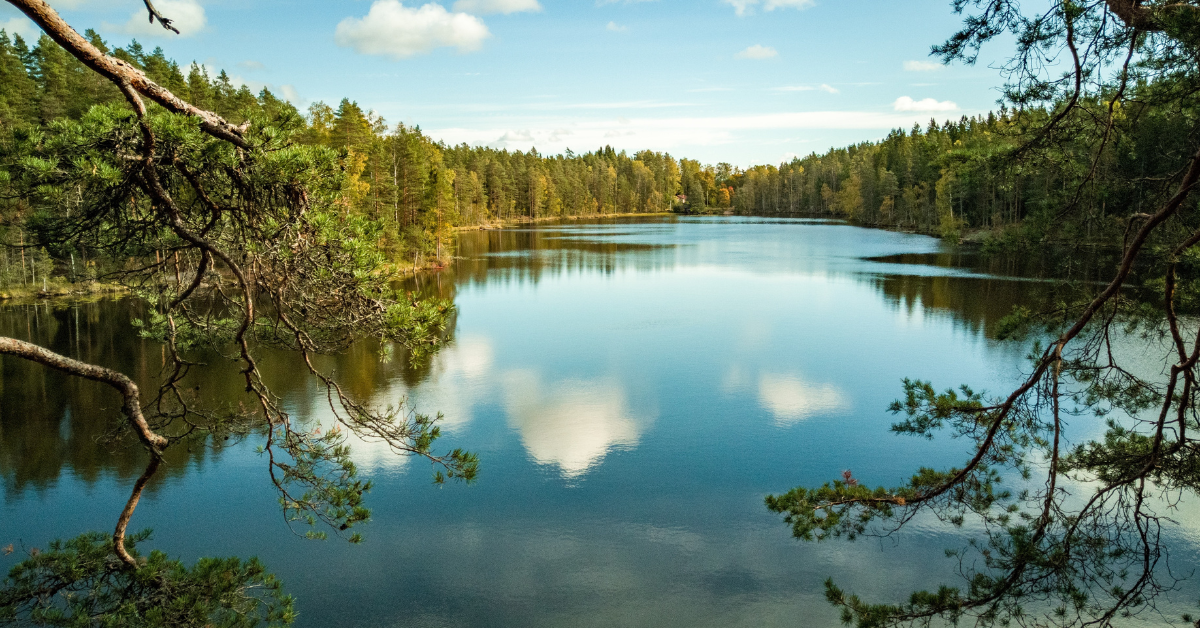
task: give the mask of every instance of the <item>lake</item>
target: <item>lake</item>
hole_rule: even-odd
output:
[[[454,299],[458,310],[452,341],[429,360],[411,364],[403,349],[364,342],[321,363],[358,396],[380,406],[406,399],[417,412],[445,415],[439,450],[463,446],[482,458],[478,482],[434,487],[428,462],[397,457],[370,442],[355,444],[360,469],[376,481],[363,545],[303,540],[288,531],[253,438],[214,449],[174,450],[134,514],[131,530],[154,528],[152,546],[189,561],[203,555],[259,556],[296,597],[302,627],[494,626],[834,626],[839,621],[822,594],[826,577],[873,601],[902,601],[914,587],[959,583],[943,549],[963,547],[972,534],[919,519],[890,538],[801,544],[763,503],[763,496],[838,478],[847,469],[867,485],[896,485],[922,466],[947,467],[964,462],[965,442],[893,436],[888,408],[906,376],[1003,393],[1020,380],[1028,345],[995,341],[996,324],[1013,306],[1047,299],[1057,284],[1028,264],[987,259],[949,249],[933,238],[802,219],[656,217],[464,232],[453,268],[414,280],[413,289]],[[96,386],[5,357],[0,402],[0,543],[28,549],[90,530],[111,531],[144,458],[100,441],[119,416],[118,397]],[[128,320],[140,310],[129,300],[11,306],[0,312],[0,334],[36,341],[151,383],[162,363],[161,347],[138,339]],[[305,378],[294,355],[267,353],[259,365],[290,411],[306,421],[328,420],[316,382]],[[236,371],[215,357],[194,378],[205,395],[235,404],[244,398]],[[1200,526],[1191,509],[1171,537],[1172,560],[1190,569],[1197,561]],[[1077,420],[1070,435],[1077,440],[1099,434],[1098,421]],[[1195,601],[1197,588],[1190,583],[1174,600]],[[0,560],[5,570],[21,556],[19,552]]]

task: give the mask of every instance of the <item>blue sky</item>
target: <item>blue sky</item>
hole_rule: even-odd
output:
[[[443,0],[441,4],[406,0],[156,0],[163,13],[178,20],[182,37],[148,25],[140,0],[48,0],[79,30],[95,28],[111,43],[122,45],[134,36],[147,47],[162,46],[169,58],[220,68],[255,89],[267,86],[303,108],[320,99],[334,106],[345,96],[394,123],[416,124],[436,139],[550,153],[591,150],[606,144],[630,151],[647,148],[712,163],[727,161],[740,166],[784,161],[790,157],[884,136],[893,127],[993,110],[1002,78],[990,65],[1006,52],[1000,43],[974,67],[939,65],[928,57],[929,47],[952,33],[960,22],[946,0]],[[33,26],[6,4],[0,7],[0,27],[27,34]]]

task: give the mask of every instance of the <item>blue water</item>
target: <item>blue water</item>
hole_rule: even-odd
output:
[[[375,405],[406,400],[417,412],[445,414],[442,448],[463,447],[480,454],[481,474],[473,485],[432,486],[429,463],[397,457],[375,444],[357,443],[355,458],[376,483],[363,545],[302,540],[288,531],[253,441],[181,458],[140,504],[131,527],[155,529],[153,546],[189,560],[202,555],[258,555],[297,598],[301,626],[833,626],[838,617],[822,596],[826,577],[875,601],[902,601],[914,587],[958,582],[943,549],[962,547],[971,534],[919,519],[891,538],[805,544],[763,506],[763,496],[838,478],[847,469],[867,485],[899,483],[920,467],[961,464],[968,444],[950,439],[922,440],[891,435],[888,403],[900,395],[904,376],[1001,392],[1020,379],[1027,346],[993,340],[995,322],[1015,305],[1043,297],[1045,284],[962,267],[870,261],[884,255],[940,253],[939,240],[820,221],[669,218],[464,233],[457,266],[440,277],[422,279],[424,289],[454,297],[458,314],[452,342],[422,370],[403,363],[402,352],[367,348],[323,363]],[[13,383],[25,367],[5,360],[0,442],[44,407],[44,442],[35,449],[6,446],[0,461],[6,489],[0,515],[0,543],[29,548],[91,529],[110,530],[139,469],[126,452],[95,448],[73,433],[72,421],[108,419],[84,398],[22,406],[16,417]],[[325,417],[314,382],[293,382],[282,395],[289,408],[308,421]],[[159,354],[155,347],[134,341],[112,359],[134,366]],[[290,379],[297,365],[280,356],[264,366],[268,378]],[[70,307],[40,314],[37,324],[70,327]],[[64,397],[50,375],[46,399]]]

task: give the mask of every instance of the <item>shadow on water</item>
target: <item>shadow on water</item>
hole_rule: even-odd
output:
[[[1014,306],[1050,303],[1059,292],[1054,286],[1043,283],[1010,281],[1002,279],[971,277],[908,275],[885,275],[874,279],[873,283],[885,301],[912,317],[919,312],[932,313],[948,316],[963,328],[972,332],[982,332],[986,337],[995,339],[999,322],[1011,313]]]
[[[104,474],[114,474],[123,480],[140,476],[146,461],[141,455],[129,454],[131,439],[111,440],[110,433],[120,425],[121,398],[108,387],[7,356],[0,360],[0,474],[7,496],[29,489],[42,490],[52,486],[66,468],[84,482],[94,482]],[[130,375],[139,382],[152,382],[161,366],[161,347],[137,338],[128,322],[139,314],[139,308],[129,300],[103,300],[84,303],[45,302],[7,307],[0,311],[0,334],[34,342],[58,352],[92,363],[102,364]],[[182,473],[188,460],[202,461],[202,457],[180,448],[170,450],[172,473]]]
[[[969,271],[973,273],[1008,278],[1032,279],[1059,282],[1070,281],[1077,282],[1106,283],[1110,280],[1120,260],[1120,252],[1114,249],[1097,249],[1071,250],[1055,247],[1029,252],[988,252],[977,246],[959,246],[936,252],[918,253],[904,253],[863,258],[869,262],[918,266]]]
[[[12,497],[28,490],[43,491],[54,486],[64,472],[89,485],[110,476],[129,481],[141,474],[148,460],[135,438],[127,432],[119,395],[107,386],[8,356],[0,356],[0,476],[6,496]],[[152,398],[167,358],[163,345],[141,338],[131,321],[145,315],[144,307],[133,299],[105,299],[87,302],[48,301],[0,308],[0,334],[33,342],[64,355],[111,368],[130,376],[140,386],[144,404]],[[398,377],[414,385],[428,376],[431,358],[414,359],[405,346],[364,340],[337,355],[317,356],[313,363],[335,375],[349,393],[360,399],[384,406],[401,400],[379,398],[387,382]],[[231,358],[212,351],[186,356],[199,363],[180,384],[195,395],[198,407],[215,410],[252,403],[241,374]],[[288,409],[301,420],[321,412],[323,396],[294,353],[263,349],[257,359],[265,381],[288,405]],[[163,482],[209,464],[220,464],[224,443],[208,443],[204,445],[171,447],[166,451],[164,464],[149,486],[151,494]]]
[[[480,285],[492,282],[538,282],[545,276],[560,276],[564,274],[587,272],[611,274],[619,270],[630,269],[645,272],[674,266],[674,249],[679,245],[663,242],[629,241],[634,238],[646,236],[645,232],[620,230],[606,231],[593,228],[585,230],[576,225],[576,229],[550,226],[540,228],[493,230],[461,233],[459,240],[458,260],[449,271],[455,285]]]

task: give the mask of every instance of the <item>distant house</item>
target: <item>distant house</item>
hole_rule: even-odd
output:
[[[681,203],[687,203],[687,196],[683,194],[677,194],[675,197],[676,201],[680,202]]]

